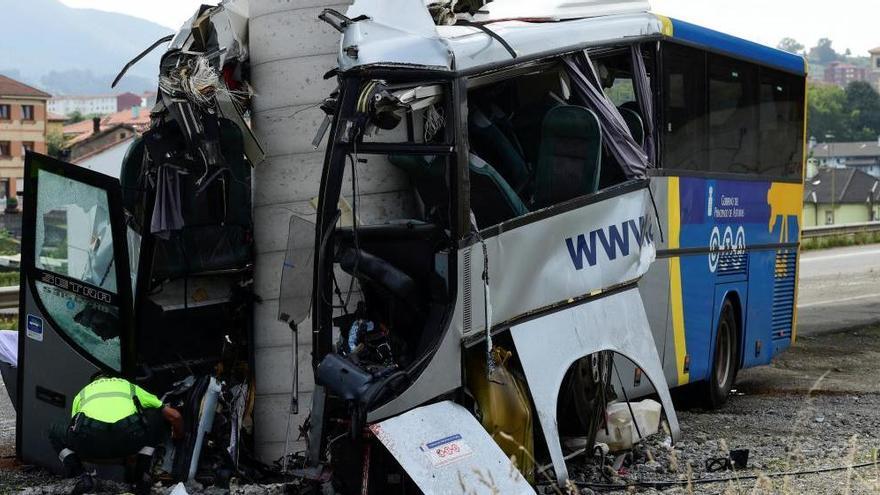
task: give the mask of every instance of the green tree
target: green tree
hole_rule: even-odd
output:
[[[80,111],[76,110],[68,115],[68,123],[77,123],[82,121],[86,119],[85,118]]]
[[[845,90],[845,111],[850,129],[850,139],[857,141],[876,140],[880,134],[880,96],[868,82],[853,82]]]
[[[46,138],[48,151],[48,155],[56,158],[60,157],[61,151],[64,145],[64,140],[63,133],[56,131],[47,134]]]
[[[825,38],[821,38],[815,47],[811,48],[809,52],[809,60],[824,65],[840,59],[840,55],[832,48],[832,40]]]
[[[847,96],[844,90],[837,86],[818,83],[810,83],[808,89],[808,137],[814,137],[820,141],[824,141],[826,135],[835,135],[835,141],[844,141],[849,140],[849,127],[846,113],[847,103]]]
[[[778,43],[777,48],[781,50],[796,54],[803,53],[805,47],[793,38],[789,37],[785,37]]]

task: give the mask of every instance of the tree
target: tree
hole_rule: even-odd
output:
[[[77,123],[82,121],[86,119],[85,118],[81,113],[80,111],[76,110],[74,111],[68,115],[68,119],[67,122],[70,123]]]
[[[798,54],[802,53],[805,48],[804,45],[798,42],[793,38],[789,37],[785,37],[778,43],[777,48],[781,50],[789,52],[794,54]]]
[[[62,132],[55,131],[48,134],[46,139],[47,143],[48,153],[51,157],[59,158],[64,145],[64,138]]]
[[[808,91],[808,137],[815,137],[820,141],[826,141],[825,135],[835,135],[834,141],[849,141],[849,127],[845,111],[847,102],[847,97],[845,91],[837,86],[818,83],[810,83]]]
[[[880,96],[868,82],[853,82],[845,90],[845,112],[848,116],[851,140],[861,141],[876,140],[880,135]]]
[[[840,59],[840,55],[832,48],[832,40],[825,38],[821,38],[815,47],[811,48],[809,52],[809,59],[823,65]]]

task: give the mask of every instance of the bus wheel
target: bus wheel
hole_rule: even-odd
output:
[[[725,300],[720,313],[717,328],[712,368],[709,376],[704,385],[705,389],[702,395],[705,406],[710,409],[717,409],[725,404],[735,379],[738,369],[738,338],[737,323],[734,306],[730,300]]]

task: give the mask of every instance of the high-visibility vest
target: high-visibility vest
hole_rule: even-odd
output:
[[[81,413],[92,419],[108,423],[114,423],[139,412],[134,400],[136,396],[142,409],[163,407],[159,398],[126,380],[119,378],[100,378],[87,385],[78,393],[73,402],[71,416]]]

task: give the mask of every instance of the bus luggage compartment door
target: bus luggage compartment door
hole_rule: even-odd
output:
[[[67,425],[74,396],[98,370],[113,374],[124,374],[127,363],[125,350],[129,340],[122,330],[131,319],[131,285],[118,182],[110,177],[33,153],[28,153],[26,159],[23,228],[19,355],[18,369],[19,411],[16,428],[17,454],[24,462],[40,465],[56,471],[61,467],[50,442],[49,432],[54,424]]]

